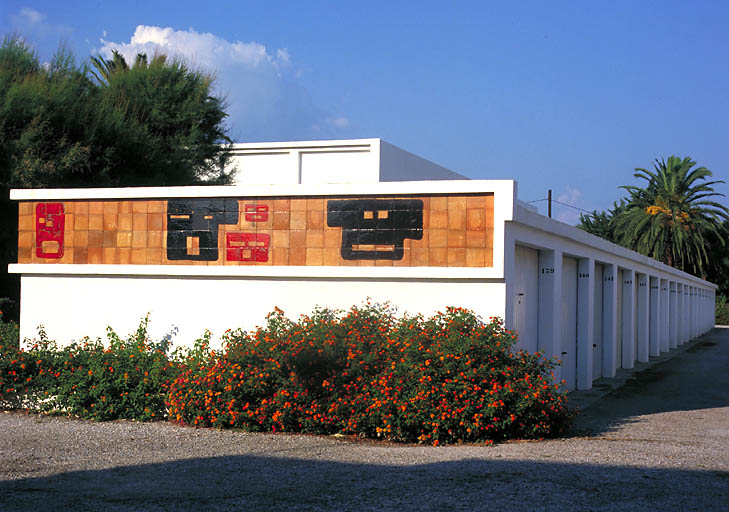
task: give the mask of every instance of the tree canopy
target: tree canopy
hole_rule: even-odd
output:
[[[717,271],[716,265],[712,263],[711,253],[716,253],[716,246],[725,247],[726,231],[721,228],[722,222],[729,221],[729,209],[712,199],[723,194],[716,193],[713,186],[724,181],[705,181],[713,175],[706,167],[696,167],[696,162],[688,158],[671,156],[667,159],[656,159],[652,170],[636,168],[634,177],[645,181],[645,186],[628,185],[621,187],[629,193],[612,211],[582,215],[580,228],[663,262],[703,278],[710,277],[709,271]]]
[[[17,205],[8,201],[9,188],[44,188],[193,185],[230,183],[233,174],[225,168],[229,158],[225,121],[225,101],[212,93],[213,78],[178,60],[155,54],[151,59],[140,53],[130,67],[123,56],[116,51],[109,59],[95,57],[78,66],[73,55],[62,47],[49,63],[43,63],[28,43],[18,37],[5,37],[0,46],[0,231],[0,267],[14,260],[17,247]],[[0,283],[0,297],[16,294]],[[4,272],[0,277],[8,279]]]

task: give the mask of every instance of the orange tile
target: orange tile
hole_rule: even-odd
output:
[[[488,267],[492,267],[493,265],[493,251],[491,247],[487,247],[485,250],[484,262],[484,266]]]
[[[132,245],[132,231],[117,231],[117,237],[116,246],[119,248],[130,248]]]
[[[73,231],[75,228],[75,214],[69,213],[65,213],[64,220],[64,227],[65,231]]]
[[[104,203],[100,201],[92,201],[88,202],[88,213],[91,215],[95,214],[98,215],[103,215],[104,205]]]
[[[74,255],[73,259],[75,264],[84,264],[88,263],[88,249],[85,247],[75,247],[73,250]]]
[[[89,214],[80,214],[76,213],[78,214],[74,214],[74,231],[87,231],[89,224]]]
[[[54,260],[58,263],[65,264],[70,264],[74,263],[74,257],[73,248],[64,248],[63,254],[61,258]]]
[[[103,250],[103,264],[118,264],[118,259],[117,248],[105,247]]]
[[[130,263],[135,265],[140,264],[146,264],[146,248],[132,248],[131,251],[131,259]]]
[[[486,235],[484,231],[466,231],[466,248],[481,248],[485,247],[486,243]]]
[[[151,265],[158,265],[162,263],[162,252],[161,248],[157,247],[151,248],[148,247],[146,251],[146,264]]]
[[[137,231],[147,231],[147,214],[136,213],[132,215],[132,230],[136,232]],[[120,228],[121,230],[121,225]]]
[[[341,248],[342,238],[342,234],[341,229],[335,228],[324,228],[324,248],[334,248],[338,249]]]
[[[448,209],[448,229],[453,230],[460,230],[465,229],[466,225],[466,209]]]
[[[164,214],[166,211],[166,201],[160,200],[151,200],[147,202],[147,214]]]
[[[273,231],[272,242],[272,247],[277,248],[288,248],[290,245],[290,238],[288,230],[277,230]]]
[[[273,228],[276,230],[288,230],[290,227],[290,212],[286,211],[273,211]]]
[[[422,201],[423,203],[423,207],[424,211],[426,211],[430,209],[430,198],[428,197],[418,197],[412,199],[418,199]]]
[[[323,263],[323,249],[319,248],[312,248],[306,247],[306,266],[321,266]]]
[[[82,214],[88,215],[89,213],[89,202],[87,201],[78,201],[74,203],[74,213],[77,214]],[[76,258],[74,258],[75,262]]]
[[[103,247],[88,247],[88,264],[103,264]]]
[[[449,230],[447,235],[449,248],[466,248],[466,232],[463,230]]]
[[[448,211],[455,210],[466,210],[467,204],[467,198],[464,196],[448,196]]]
[[[371,267],[375,266],[375,261],[373,260],[352,260],[357,262],[357,266],[364,267]]]
[[[103,231],[97,230],[91,231],[91,230],[87,232],[88,234],[88,239],[87,246],[90,248],[99,248],[103,247]]]
[[[146,247],[147,239],[147,231],[136,231],[136,230],[132,232],[132,248],[142,248]]]
[[[111,214],[116,215],[118,212],[118,201],[112,200],[108,201],[104,201],[103,204],[103,214],[107,215]]]
[[[306,265],[306,248],[302,246],[300,247],[291,247],[289,250],[289,265],[301,266]]]
[[[323,248],[323,230],[307,229],[306,234],[305,246],[308,248]]]
[[[165,228],[163,226],[164,224],[164,213],[149,213],[147,216],[147,229],[151,231],[161,231]]]
[[[108,213],[110,214],[105,213],[103,216],[103,230],[108,231],[114,231],[118,229],[117,218],[117,213]]]
[[[465,263],[467,267],[483,267],[485,262],[485,255],[486,251],[482,248],[467,248],[466,251],[466,263]]]
[[[305,211],[307,210],[307,206],[306,199],[291,199],[290,202],[290,209],[292,212],[297,211]]]
[[[88,231],[74,231],[74,247],[88,247]]]
[[[392,267],[393,265],[393,260],[387,259],[378,259],[373,261],[375,261],[375,266],[387,266]]]
[[[271,257],[273,265],[284,266],[289,264],[289,248],[280,248],[274,247],[271,251]]]
[[[307,213],[306,229],[324,229],[324,212],[320,210],[308,210]]]
[[[306,198],[306,209],[309,211],[315,210],[319,211],[323,211],[325,209],[324,200],[323,198]]]
[[[35,231],[35,215],[20,215],[18,219],[18,231]]]
[[[91,231],[94,230],[103,230],[104,224],[103,214],[90,214],[89,217],[88,229]]]
[[[466,196],[466,209],[480,209],[482,210],[486,208],[486,203],[485,196]]]
[[[117,249],[118,253],[117,253],[119,264],[130,264],[131,262],[131,248],[119,248]]]
[[[340,249],[332,248],[325,248],[323,251],[323,265],[328,266],[339,266],[340,258]]]
[[[290,230],[302,230],[306,229],[307,223],[307,212],[302,210],[302,211],[295,210],[291,212],[290,219]]]
[[[444,229],[430,229],[428,233],[429,237],[429,248],[444,248],[448,246],[448,231]]]
[[[447,256],[447,263],[449,267],[462,267],[466,265],[466,248],[449,248]]]
[[[430,211],[437,210],[448,210],[448,196],[431,196],[430,199]]]
[[[24,247],[29,249],[32,245],[33,239],[33,233],[30,231],[18,231],[18,248]]]
[[[466,227],[468,230],[479,231],[485,229],[486,214],[485,210],[473,209],[468,209],[467,212],[467,216]]]
[[[162,231],[146,231],[147,237],[146,248],[153,248],[162,249]]]
[[[103,231],[103,237],[102,246],[106,248],[111,248],[116,247],[117,241],[117,231]]]
[[[429,266],[429,249],[425,248],[413,248],[411,251],[411,266]]]
[[[20,202],[18,205],[18,211],[19,215],[33,215],[35,212],[34,208],[34,204],[35,203],[23,201],[25,202]]]
[[[118,209],[118,213],[123,214],[131,214],[132,212],[132,201],[128,200],[123,200],[125,201],[119,201]]]
[[[22,247],[18,249],[18,263],[30,263],[32,259],[32,249],[29,247]]]
[[[274,199],[273,204],[274,212],[289,212],[291,208],[290,207],[290,199]]]
[[[75,236],[75,232],[73,231],[68,231],[68,230],[64,232],[64,239],[63,243],[65,248],[73,248],[74,246]]]
[[[446,229],[448,226],[448,210],[431,210],[428,215],[428,225],[429,229]]]
[[[148,213],[148,204],[147,200],[133,200],[132,203],[132,214],[140,214],[144,213],[144,214]]]
[[[432,248],[429,250],[428,261],[428,266],[447,266],[447,248]]]
[[[289,247],[294,248],[306,248],[306,230],[290,230],[289,233]]]
[[[493,247],[494,234],[493,233],[493,228],[488,228],[484,231],[485,235],[486,241],[485,243],[486,247]]]

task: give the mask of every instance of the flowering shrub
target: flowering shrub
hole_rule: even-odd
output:
[[[167,358],[168,342],[150,343],[147,334],[147,319],[143,319],[135,333],[123,340],[111,328],[107,330],[108,345],[104,346],[100,339],[94,341],[87,339],[61,349],[47,339],[44,332],[40,331],[40,341],[28,351],[15,349],[5,350],[0,356],[0,382],[4,388],[0,391],[0,398],[11,398],[14,393],[32,401],[32,406],[42,410],[61,410],[73,415],[93,420],[134,419],[142,421],[165,417],[164,401],[168,384],[175,376],[175,368]]]
[[[563,432],[572,417],[550,371],[554,364],[542,356],[514,350],[515,336],[496,319],[484,324],[471,312],[453,307],[426,320],[421,316],[397,318],[389,307],[369,304],[342,314],[322,309],[293,323],[278,309],[268,316],[267,326],[250,333],[239,331],[225,333],[225,349],[219,354],[208,350],[204,340],[182,359],[182,371],[170,387],[167,403],[171,420],[191,425],[240,428],[253,431],[277,431],[352,434],[406,442],[441,443],[468,441],[494,442],[514,438],[540,438]]]

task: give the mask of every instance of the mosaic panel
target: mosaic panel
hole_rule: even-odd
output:
[[[176,265],[273,265],[490,267],[493,260],[493,194],[457,195],[377,197],[241,198],[193,198],[158,200],[74,200],[19,203],[18,263],[38,263]]]

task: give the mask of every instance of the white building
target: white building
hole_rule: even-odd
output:
[[[261,325],[276,305],[292,317],[311,312],[315,305],[346,309],[367,299],[387,301],[410,313],[430,314],[451,305],[472,309],[483,317],[498,316],[519,333],[521,347],[562,359],[559,373],[569,388],[589,389],[593,380],[665,352],[713,327],[715,285],[541,215],[519,202],[514,180],[463,180],[456,174],[377,139],[238,145],[239,184],[231,187],[183,187],[104,189],[13,190],[10,197],[19,202],[19,262],[8,270],[21,274],[21,337],[32,338],[41,323],[50,337],[63,343],[86,335],[102,337],[107,324],[122,334],[133,330],[144,315],[151,312],[151,331],[156,338],[177,330],[176,343],[190,343],[207,329],[219,336],[225,329]]]

